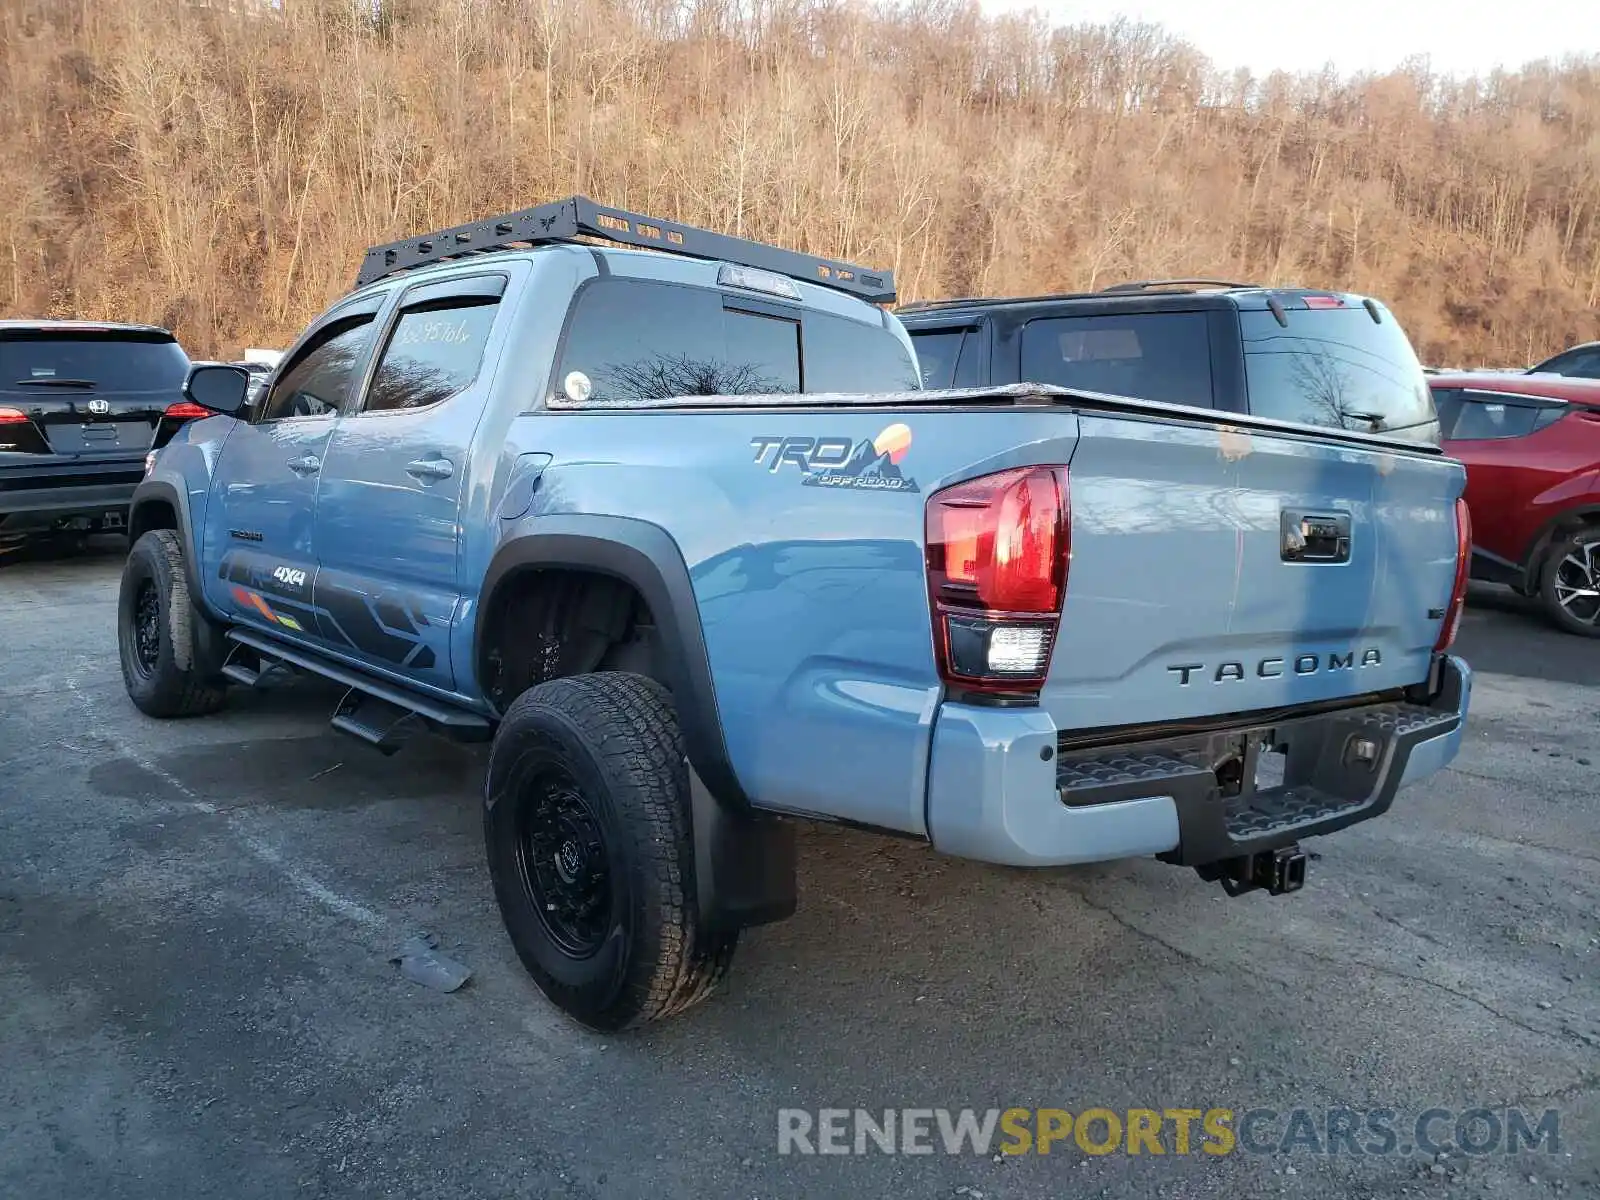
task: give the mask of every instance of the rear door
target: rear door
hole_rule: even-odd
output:
[[[0,329],[0,407],[22,416],[8,424],[6,441],[14,452],[72,458],[140,458],[153,446],[168,409],[179,402],[190,360],[170,333],[155,329],[77,326],[24,328]]]
[[[1224,383],[1227,312],[1209,303],[1188,309],[1137,312],[1117,310],[1040,316],[1027,321],[1020,330],[1017,380],[1203,408],[1231,407],[1217,400],[1230,392]]]
[[[471,444],[483,410],[505,324],[499,319],[509,276],[498,272],[416,285],[402,293],[390,318],[368,385],[328,443],[317,496],[315,535],[319,565],[314,598],[320,614],[337,630],[339,646],[378,667],[442,689],[453,686],[449,639],[459,600],[459,513],[463,488],[471,476]]]
[[[297,639],[331,641],[329,628],[315,614],[311,603],[316,569],[314,522],[318,481],[327,447],[342,409],[368,361],[375,319],[386,297],[378,294],[336,309],[312,327],[284,363],[250,422],[234,429],[224,443],[206,513],[204,551],[206,595],[217,608],[239,620]]]

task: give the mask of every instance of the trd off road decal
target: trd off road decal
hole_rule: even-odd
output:
[[[908,426],[897,422],[887,427],[874,438],[855,441],[847,437],[826,437],[780,436],[751,438],[756,462],[776,474],[787,465],[801,470],[803,486],[910,492],[920,491],[915,480],[902,473],[899,464],[908,452],[912,441],[912,432]]]
[[[435,651],[422,643],[422,631],[431,624],[411,597],[381,594],[373,596],[323,580],[317,581],[314,597],[307,571],[288,566],[263,553],[235,550],[223,558],[218,576],[228,582],[235,602],[271,623],[299,633],[312,633],[333,645],[352,648],[383,661],[421,670],[435,666]]]

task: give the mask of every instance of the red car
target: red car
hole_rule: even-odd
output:
[[[1522,374],[1470,372],[1430,376],[1445,451],[1467,466],[1467,498],[1473,537],[1473,577],[1507,583],[1523,594],[1538,597],[1552,620],[1566,631],[1600,637],[1600,380]]]

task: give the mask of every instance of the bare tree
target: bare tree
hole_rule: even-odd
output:
[[[987,18],[968,0],[892,0],[866,7],[833,0],[381,0],[74,0],[0,0],[0,150],[14,167],[0,182],[0,303],[5,312],[173,321],[195,354],[233,354],[244,344],[282,344],[349,283],[367,245],[583,190],[613,203],[825,254],[895,267],[907,300],[973,287],[1002,295],[1161,274],[1214,275],[1372,291],[1390,302],[1428,360],[1518,362],[1594,334],[1600,282],[1600,59],[1570,59],[1472,80],[1443,79],[1417,61],[1385,76],[1223,74],[1162,28],[1125,22],[1052,28],[1039,14]]]

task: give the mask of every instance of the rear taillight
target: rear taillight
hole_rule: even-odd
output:
[[[1455,639],[1463,613],[1470,570],[1471,542],[1471,523],[1469,511],[1464,498],[1458,498],[1455,508],[1456,528],[1456,566],[1450,602],[1435,645],[1435,652],[1442,652],[1450,648]]]
[[[926,506],[926,558],[936,658],[941,677],[948,685],[970,691],[1036,694],[1047,674],[1067,579],[1070,554],[1070,511],[1067,467],[1043,466],[1008,470],[951,486],[931,495]]]
[[[26,423],[29,419],[24,413],[14,408],[0,407],[0,424],[7,424]]]
[[[189,402],[179,402],[168,406],[164,413],[164,417],[170,419],[193,419],[204,418],[212,415],[209,410],[197,404]]]

